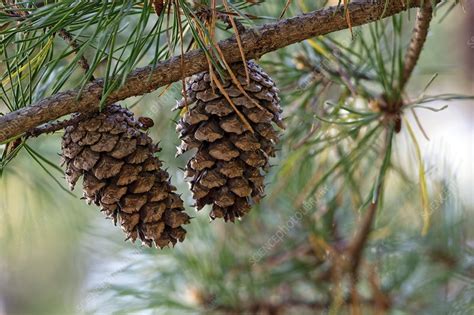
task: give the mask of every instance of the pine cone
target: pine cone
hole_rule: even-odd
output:
[[[131,112],[117,105],[111,105],[101,113],[66,128],[62,143],[62,157],[66,167],[66,178],[72,191],[79,178],[83,175],[83,196],[89,204],[93,202],[110,218],[114,218],[114,224],[118,221],[128,238],[134,242],[138,238],[146,245],[151,247],[154,243],[161,248],[184,240],[186,232],[180,225],[189,223],[189,216],[183,212],[183,202],[175,192],[176,188],[170,184],[168,173],[161,169],[162,163],[154,154],[160,150],[147,134],[140,130],[150,126],[151,119],[136,121]]]
[[[212,204],[211,219],[220,218],[232,221],[248,212],[253,204],[259,202],[264,193],[264,175],[269,169],[269,158],[275,156],[275,144],[278,140],[278,135],[271,123],[277,123],[282,129],[280,101],[275,83],[260,67],[250,60],[248,66],[250,82],[246,82],[244,63],[232,65],[233,71],[243,88],[247,92],[248,97],[229,79],[223,82],[226,92],[240,113],[244,115],[251,129],[246,125],[217,87],[211,87],[211,79],[209,73],[204,72],[187,79],[186,92],[187,100],[182,99],[176,108],[183,110],[188,106],[177,127],[182,142],[177,155],[192,149],[198,149],[188,162],[186,168],[186,176],[189,181],[198,211],[208,204]]]

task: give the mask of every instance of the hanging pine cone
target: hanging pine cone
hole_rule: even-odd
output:
[[[269,158],[275,156],[275,144],[278,140],[278,135],[271,123],[277,123],[282,129],[280,101],[275,83],[258,65],[250,61],[248,67],[250,82],[246,82],[245,69],[242,62],[232,66],[233,72],[246,92],[247,96],[229,79],[223,83],[226,92],[240,113],[245,117],[246,123],[233,108],[226,98],[216,87],[212,88],[210,75],[206,72],[195,75],[187,80],[186,89],[187,101],[181,100],[176,107],[182,110],[188,106],[177,127],[182,142],[177,155],[192,149],[198,149],[186,165],[186,176],[190,182],[197,209],[201,209],[207,204],[212,205],[211,218],[223,218],[231,221],[246,214],[264,195],[264,175],[269,169]]]
[[[93,202],[109,217],[113,219],[115,224],[119,222],[127,237],[134,242],[138,238],[147,246],[155,245],[161,248],[184,240],[186,232],[181,226],[189,222],[189,216],[183,212],[183,203],[180,197],[174,192],[176,188],[170,184],[168,173],[161,169],[161,161],[153,155],[160,150],[158,146],[153,144],[151,138],[141,130],[153,125],[151,119],[143,119],[135,120],[131,112],[117,105],[111,105],[101,113],[66,128],[62,143],[62,153],[63,161],[66,165],[66,178],[72,191],[79,178],[83,175],[83,196],[89,204]]]

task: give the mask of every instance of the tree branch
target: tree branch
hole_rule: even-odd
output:
[[[74,114],[72,118],[61,121],[56,121],[44,124],[40,126],[34,128],[26,132],[26,137],[36,137],[43,134],[53,133],[57,131],[65,128],[68,126],[73,125],[78,123],[82,120],[92,116],[92,113],[88,113],[86,114]]]
[[[350,270],[353,274],[357,273],[360,262],[362,257],[362,253],[364,249],[372,229],[373,222],[375,219],[376,211],[377,213],[378,200],[375,202],[371,202],[352,243],[349,246],[347,250],[348,254],[347,256],[350,257]]]
[[[425,5],[421,8],[419,10],[417,14],[414,31],[405,57],[404,64],[404,68],[400,85],[400,91],[404,91],[403,90],[410,77],[417,63],[428,34],[429,27],[432,17],[433,13],[433,9],[430,1],[427,0]]]
[[[251,29],[240,35],[244,46],[244,53],[248,59],[257,58],[267,53],[315,36],[323,35],[340,30],[348,28],[347,22],[344,14],[344,7],[333,6],[274,23]],[[80,96],[78,90],[71,90],[58,93],[19,110],[12,112],[0,117],[0,143],[22,134],[35,127],[74,112],[89,112],[98,110],[99,101],[102,94],[103,79],[97,79],[85,86]],[[183,55],[184,69],[181,69],[181,56],[177,56],[157,64],[155,68],[149,66],[137,69],[130,74],[122,86],[110,94],[105,103],[110,104],[134,96],[142,95],[155,90],[160,87],[181,80],[183,75],[189,76],[205,70],[208,66],[204,52],[200,50],[193,50]],[[361,25],[394,15],[406,10],[410,7],[419,7],[427,0],[411,0],[406,6],[403,1],[382,0],[382,1],[365,0],[351,2],[348,7],[351,15],[352,26]],[[237,62],[241,57],[237,42],[234,36],[218,43],[228,63]]]
[[[64,29],[60,29],[58,33],[58,36],[62,38],[73,50],[77,55],[79,51],[79,45],[75,39],[73,37],[68,31]],[[80,56],[78,62],[79,65],[84,71],[86,75],[90,68],[88,61],[84,56]],[[95,79],[93,75],[92,74],[90,80],[92,81]]]
[[[239,305],[233,306],[217,304],[212,304],[212,302],[205,308],[210,311],[217,311],[223,314],[283,314],[287,311],[290,311],[292,308],[297,309],[302,309],[319,310],[318,314],[322,314],[319,312],[330,310],[333,301],[307,301],[295,299],[288,299],[279,303],[263,301],[259,301],[251,303],[240,303]],[[367,307],[375,307],[378,301],[371,299],[363,299],[357,302]],[[343,298],[342,302],[342,306],[348,306],[355,302],[352,297],[348,296]]]
[[[352,241],[347,248],[347,255],[350,260],[350,269],[353,279],[357,279],[358,275],[358,270],[366,243],[372,230],[382,191],[385,184],[385,173],[384,168],[386,163],[390,163],[392,141],[393,141],[393,131],[387,128],[386,143],[386,148],[384,152],[385,157],[381,169],[380,177],[377,185],[375,188],[375,199],[370,202],[368,209]]]

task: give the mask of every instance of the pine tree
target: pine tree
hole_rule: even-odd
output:
[[[0,245],[6,262],[0,277],[0,313],[84,313],[141,312],[227,314],[446,314],[469,313],[474,297],[472,286],[472,237],[469,233],[469,213],[456,199],[459,187],[447,176],[437,178],[419,143],[429,136],[418,113],[425,109],[442,114],[445,107],[433,106],[432,102],[472,101],[473,95],[427,93],[438,75],[427,79],[417,74],[437,72],[438,64],[421,69],[419,65],[430,54],[426,46],[443,41],[433,24],[448,19],[464,3],[436,1],[289,1],[212,0],[104,1],[23,1],[5,0],[0,2],[0,174],[2,182]],[[50,305],[51,299],[74,290],[45,290],[39,294],[32,291],[41,277],[19,273],[15,263],[26,262],[45,278],[55,278],[48,259],[42,264],[31,263],[16,251],[40,241],[49,259],[67,259],[115,259],[117,245],[127,266],[103,279],[95,296],[108,296],[103,303],[92,310],[90,293],[76,306]],[[83,219],[65,220],[80,197],[88,203],[81,212],[92,216],[97,207],[124,230],[125,238],[165,250],[146,249],[136,244],[116,245],[121,236],[92,217],[89,225]],[[16,190],[40,210],[42,220],[12,220],[9,215],[21,201]],[[54,248],[66,242],[68,249],[55,255]],[[61,213],[50,219],[44,208]],[[92,242],[79,242],[85,230]],[[29,188],[49,204],[31,197]],[[71,197],[69,190],[81,185]],[[199,211],[204,208],[212,220]]]

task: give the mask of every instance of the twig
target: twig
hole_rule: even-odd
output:
[[[289,19],[284,19],[272,24],[267,24],[241,34],[241,39],[244,44],[244,53],[248,59],[257,58],[267,53],[315,36],[326,34],[348,28],[343,9],[333,6]],[[0,143],[21,134],[37,126],[75,112],[84,112],[97,111],[103,88],[104,79],[97,79],[84,87],[80,95],[78,90],[72,90],[58,93],[19,110],[12,112],[0,117]],[[181,68],[180,56],[173,57],[156,65],[137,69],[129,75],[122,86],[110,94],[106,101],[107,105],[123,100],[132,96],[139,96],[153,91],[160,87],[180,80],[183,75],[189,76],[205,70],[207,66],[206,55],[202,50],[193,50],[183,55],[185,70]],[[365,24],[405,11],[409,8],[398,1],[382,2],[373,4],[371,0],[360,2],[355,2],[348,5],[351,15],[352,27]],[[227,63],[240,62],[241,56],[235,36],[218,43],[225,56]],[[414,0],[409,2],[410,7],[419,7],[427,0]]]
[[[432,19],[433,12],[433,8],[430,0],[425,0],[425,5],[419,9],[417,15],[414,30],[412,36],[404,61],[404,67],[399,89],[401,93],[408,82],[417,63],[428,34],[429,26]]]
[[[25,137],[36,137],[42,134],[52,133],[56,131],[60,130],[68,126],[76,123],[85,118],[85,116],[90,116],[77,113],[74,117],[68,120],[60,121],[54,121],[32,129],[26,132]],[[78,54],[80,47],[78,43],[68,31],[63,28],[58,31],[58,36],[62,38],[73,50],[77,54]],[[87,59],[82,55],[78,61],[78,65],[83,69],[86,74],[89,71],[90,67]],[[19,13],[11,12],[10,11],[9,15],[24,19],[28,17],[29,13],[20,10]],[[1,1],[8,4],[14,8],[19,9],[17,5],[12,3],[9,1]],[[92,74],[90,78],[91,81],[96,80]]]
[[[62,38],[73,50],[76,54],[78,54],[80,47],[77,42],[73,37],[68,31],[64,29],[60,29],[58,33],[58,36]],[[78,62],[79,65],[84,71],[86,73],[89,71],[90,67],[88,62],[86,58],[82,55],[79,59]],[[95,80],[94,76],[92,74],[90,78],[91,81]]]
[[[31,130],[26,133],[26,137],[33,136],[31,137],[36,137],[42,134],[53,133],[66,127],[72,125],[76,124],[80,121],[92,115],[88,114],[76,113],[71,119],[60,121],[54,121],[35,128]],[[77,55],[79,51],[80,47],[78,43],[68,31],[64,29],[59,29],[58,36],[62,38],[73,50]],[[90,68],[89,64],[86,58],[82,55],[78,60],[78,64],[84,71],[86,75]],[[95,80],[94,75],[91,74],[90,81]]]
[[[35,128],[29,131],[24,135],[27,137],[37,137],[42,134],[54,133],[56,131],[66,128],[67,126],[74,125],[84,119],[93,115],[93,113],[89,113],[85,114],[81,113],[76,113],[72,118],[61,121],[56,121],[45,124]]]
[[[325,310],[329,309],[331,305],[331,301],[307,301],[295,299],[288,299],[278,303],[262,301],[251,303],[241,303],[235,306],[222,305],[218,305],[210,303],[209,308],[211,310],[218,311],[224,314],[284,314],[284,312],[291,308],[304,308],[314,310]],[[370,299],[363,299],[359,302],[364,305],[376,305],[377,301]],[[342,300],[342,305],[349,305],[353,302],[351,297],[347,297]]]
[[[280,265],[289,260],[296,257],[302,257],[307,255],[311,253],[312,249],[310,245],[306,243],[304,243],[291,250],[289,250],[270,256],[262,261],[262,265],[266,266],[265,267],[265,268],[269,268]]]
[[[215,11],[215,13],[220,20],[227,24],[227,29],[229,29],[233,28],[236,30],[236,34],[245,32],[247,29],[241,22],[233,17],[232,14],[228,13],[218,12],[220,11]],[[228,7],[226,7],[226,10],[228,10]],[[225,2],[224,2],[224,3],[228,4]]]
[[[368,209],[353,240],[346,249],[346,253],[348,260],[348,270],[350,277],[352,304],[352,314],[357,315],[362,314],[360,306],[360,299],[357,287],[359,280],[359,268],[361,264],[363,253],[371,232],[378,206],[385,181],[385,173],[386,167],[390,161],[393,132],[397,132],[390,127],[387,131],[385,155],[377,181],[377,185],[374,189],[374,197],[371,201]]]
[[[349,257],[351,265],[351,271],[354,272],[357,270],[361,260],[363,250],[368,239],[368,237],[372,229],[372,225],[374,220],[377,209],[378,200],[370,204],[368,209],[365,215],[354,239],[348,248],[347,252],[347,256]]]
[[[54,133],[54,132],[62,129],[68,126],[76,124],[80,121],[86,118],[92,116],[89,114],[75,113],[73,117],[69,119],[61,121],[56,121],[50,122],[38,127],[32,129],[26,132],[26,138],[31,137],[37,137],[42,134]],[[76,41],[68,31],[64,29],[59,29],[58,36],[62,38],[73,50],[77,54],[79,50],[79,46]],[[83,56],[81,56],[78,61],[79,66],[83,69],[86,74],[89,71],[90,67],[87,59]],[[91,81],[96,80],[92,74],[90,78]]]
[[[77,42],[69,32],[63,28],[58,31],[58,36],[62,38],[73,50],[77,54],[78,54],[80,47]],[[22,19],[27,19],[30,14],[29,12],[21,10],[17,4],[15,4],[8,0],[8,1],[3,0],[2,2],[7,5],[18,10],[18,13],[13,12],[15,11],[6,10],[6,13],[10,16]],[[78,62],[79,66],[84,69],[84,72],[87,73],[90,67],[87,59],[83,56],[81,56]],[[95,80],[94,76],[91,76],[90,81]]]
[[[361,260],[363,251],[370,235],[380,199],[381,194],[384,186],[385,178],[385,173],[378,181],[377,185],[374,189],[375,197],[371,202],[359,228],[353,240],[348,246],[346,251],[350,264],[350,271],[354,280],[358,277],[358,270]],[[386,158],[388,154],[392,154],[388,151],[391,146],[392,140],[392,130],[387,129],[386,148],[384,154]],[[382,169],[385,167],[382,164]]]
[[[367,267],[369,274],[369,283],[372,293],[372,297],[375,302],[375,314],[384,314],[385,310],[389,309],[392,303],[390,296],[385,293],[382,289],[379,277],[377,273],[377,265],[373,265]]]

